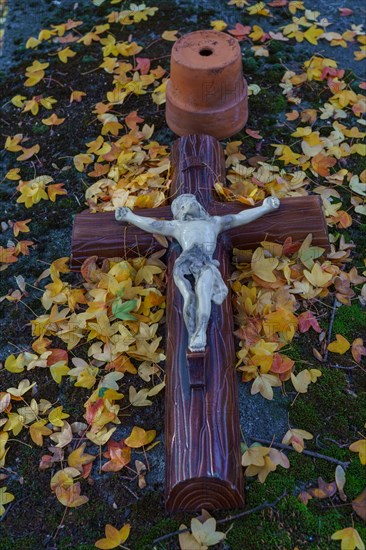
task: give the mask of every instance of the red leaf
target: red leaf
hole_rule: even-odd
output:
[[[236,23],[235,28],[230,30],[228,30],[228,33],[237,38],[238,42],[246,38],[246,34],[247,36],[251,31],[251,26],[244,26],[240,23]]]
[[[149,72],[151,63],[150,59],[148,58],[136,57],[137,64],[134,70],[139,70],[141,75],[145,75]]]
[[[253,130],[246,128],[245,131],[247,134],[255,139],[259,139],[259,140],[263,138],[258,132],[257,130]]]
[[[62,349],[56,348],[49,348],[51,349],[47,350],[52,352],[50,356],[48,356],[47,361],[47,365],[50,366],[60,361],[64,361],[66,364],[68,361],[68,355],[67,351]]]
[[[289,0],[273,0],[273,1],[268,3],[269,6],[274,7],[283,7],[287,5],[288,1]]]
[[[339,11],[341,16],[343,17],[348,16],[352,14],[353,14],[353,10],[349,8],[338,8]]]
[[[316,319],[313,314],[309,311],[304,311],[306,312],[301,313],[298,318],[299,328],[300,332],[303,333],[307,332],[311,327],[317,332],[320,333],[321,329]]]

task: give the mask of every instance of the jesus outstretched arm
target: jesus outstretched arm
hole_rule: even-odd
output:
[[[116,211],[115,216],[116,220],[120,222],[128,222],[145,231],[150,233],[162,235],[167,236],[174,236],[175,224],[173,221],[159,220],[153,218],[147,217],[139,216],[133,213],[130,208],[126,207],[119,207]]]
[[[269,197],[264,200],[262,205],[258,207],[251,209],[245,210],[235,215],[215,216],[220,226],[219,232],[225,231],[243,225],[247,224],[266,214],[278,209],[280,205],[280,201],[275,197]]]

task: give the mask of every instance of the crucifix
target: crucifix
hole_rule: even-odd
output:
[[[173,236],[167,254],[166,366],[167,381],[165,403],[166,507],[168,511],[237,508],[244,505],[240,444],[235,348],[232,305],[229,286],[232,247],[254,249],[263,241],[282,242],[290,235],[294,241],[301,241],[312,232],[314,245],[328,248],[327,230],[319,196],[311,196],[282,199],[280,205],[270,197],[258,208],[249,209],[238,202],[222,202],[214,199],[213,190],[216,181],[225,182],[225,160],[220,143],[209,135],[189,135],[176,140],[172,150],[172,180],[170,188],[171,205],[152,209],[140,209],[137,217],[128,210],[117,210],[117,222],[114,212],[91,214],[88,210],[75,216],[73,234],[71,268],[77,271],[87,257],[94,255],[105,258],[147,255],[163,247],[150,231]],[[199,306],[200,276],[205,298],[211,297],[209,320],[204,306]],[[198,224],[192,237],[184,232],[192,223]],[[202,222],[212,228],[207,236]],[[195,261],[199,266],[195,274]]]

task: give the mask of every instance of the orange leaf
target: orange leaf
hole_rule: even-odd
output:
[[[74,102],[81,102],[83,97],[87,95],[85,92],[81,91],[76,91],[76,90],[72,92],[70,96],[70,103]]]
[[[311,159],[311,163],[312,167],[316,173],[322,176],[326,177],[330,175],[329,168],[334,166],[337,162],[335,158],[327,156],[321,153],[320,153]]]
[[[0,246],[0,263],[13,263],[18,261],[18,258],[14,255],[16,251],[15,247],[3,248],[5,247]]]
[[[52,115],[50,115],[50,117],[42,119],[42,123],[49,126],[58,125],[62,124],[65,120],[65,118],[60,118],[55,114],[57,113],[52,113]]]
[[[34,155],[35,155],[40,151],[40,147],[39,144],[37,144],[28,149],[24,148],[22,148],[23,153],[18,157],[17,158],[18,161],[24,161],[29,159]]]
[[[30,230],[27,225],[31,220],[32,219],[26,219],[28,220],[19,221],[15,222],[13,226],[13,232],[16,238],[18,236],[20,232],[24,232],[25,233],[30,231]]]
[[[64,184],[62,183],[60,184],[53,184],[48,186],[46,190],[47,190],[48,195],[49,199],[53,202],[55,202],[57,195],[66,195],[67,191],[63,188]]]

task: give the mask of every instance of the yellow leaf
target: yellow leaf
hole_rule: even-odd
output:
[[[57,113],[53,113],[47,118],[42,119],[42,123],[49,126],[57,125],[61,125],[65,120],[65,118],[60,118],[55,114]]]
[[[47,421],[43,419],[42,419],[35,422],[31,425],[29,429],[30,435],[34,443],[40,446],[44,445],[43,444],[43,436],[48,436],[52,434],[52,430],[46,427],[45,425]]]
[[[105,444],[110,438],[116,429],[115,427],[109,430],[108,432],[106,428],[104,428],[96,433],[90,431],[86,433],[86,437],[94,443],[100,446]]]
[[[32,48],[32,49],[38,46],[41,42],[41,41],[34,37],[31,37],[27,40],[26,45],[26,49]]]
[[[169,41],[173,41],[173,42],[177,40],[177,36],[176,35],[178,32],[178,30],[174,30],[172,31],[164,31],[162,35],[162,38],[165,40]]]
[[[152,401],[148,399],[147,398],[149,391],[146,387],[142,389],[137,392],[135,388],[131,385],[129,388],[129,399],[130,403],[134,406],[147,406],[152,405]]]
[[[362,439],[355,442],[351,444],[349,448],[352,452],[355,452],[359,453],[359,456],[361,464],[366,465],[366,439]]]
[[[15,106],[21,108],[24,106],[24,101],[26,98],[26,96],[24,96],[17,94],[19,95],[15,95],[11,100],[11,103]]]
[[[23,134],[15,134],[17,135],[7,137],[4,147],[5,150],[13,152],[17,152],[22,150],[22,147],[19,145],[23,138]]]
[[[278,266],[279,262],[278,258],[265,258],[263,249],[259,247],[254,252],[252,256],[251,264],[251,268],[254,274],[264,281],[269,282],[275,282],[277,277],[273,274],[273,270]]]
[[[83,444],[73,451],[72,451],[68,457],[68,464],[69,466],[78,470],[83,473],[82,465],[88,464],[95,460],[96,456],[85,453],[84,452],[87,443],[83,443]]]
[[[72,440],[73,437],[71,427],[68,423],[66,420],[60,432],[54,432],[50,437],[52,440],[56,442],[56,447],[62,448],[69,444]]]
[[[304,270],[304,274],[307,280],[315,287],[324,287],[329,283],[333,276],[332,274],[327,272],[323,271],[319,263],[315,263],[313,267],[311,272]]]
[[[9,372],[16,373],[20,373],[24,371],[25,363],[23,354],[21,353],[16,358],[16,356],[12,354],[8,356],[5,362],[5,367]]]
[[[281,386],[281,383],[277,377],[273,375],[269,374],[263,374],[258,376],[254,381],[251,390],[252,395],[259,393],[265,398],[269,400],[273,400],[273,391],[272,387]]]
[[[152,442],[156,435],[156,430],[150,430],[146,431],[142,428],[134,426],[130,435],[125,440],[125,444],[132,448],[138,448],[142,446],[146,445]]]
[[[92,163],[94,159],[94,155],[88,154],[79,154],[74,157],[73,161],[76,168],[79,172],[83,172],[85,168],[85,166],[90,164]]]
[[[352,527],[349,527],[338,531],[331,535],[331,540],[341,540],[341,550],[353,550],[357,548],[359,550],[365,550],[365,546],[361,539],[361,538],[357,530]]]
[[[303,35],[309,43],[316,45],[318,44],[317,40],[324,32],[324,30],[318,28],[314,25],[311,26],[311,27],[306,30]]]
[[[50,370],[52,377],[58,385],[62,382],[62,377],[67,375],[70,369],[69,368],[65,363],[64,361],[59,361],[50,366]]]
[[[158,267],[153,265],[145,265],[139,269],[136,275],[135,279],[135,283],[136,287],[138,285],[144,280],[149,284],[153,284],[153,277],[154,275],[162,273],[162,269]]]
[[[339,334],[336,334],[336,340],[332,342],[328,345],[328,350],[334,353],[343,354],[349,350],[351,345],[350,344],[346,338]]]
[[[275,471],[277,466],[272,460],[269,456],[264,456],[264,466],[260,466],[250,465],[246,468],[245,474],[248,478],[256,475],[258,475],[258,480],[262,483],[264,483],[269,473]]]
[[[304,430],[298,429],[289,429],[283,438],[282,443],[286,445],[291,444],[295,451],[301,453],[304,449],[304,439],[308,439],[308,440],[313,438],[312,434]]]
[[[84,495],[80,495],[81,488],[79,482],[77,482],[67,488],[57,487],[55,492],[57,498],[64,506],[72,508],[80,506],[88,502],[89,498]]]
[[[20,168],[13,168],[9,170],[5,176],[5,178],[13,181],[17,181],[17,180],[21,179],[21,175],[19,174],[20,170]]]
[[[253,444],[245,452],[242,457],[242,466],[246,467],[250,465],[260,466],[260,467],[265,465],[264,457],[269,454],[269,448],[261,446],[257,444]]]
[[[115,548],[124,543],[128,539],[130,531],[130,525],[131,524],[127,523],[119,530],[108,523],[105,527],[105,532],[106,538],[99,540],[95,542],[95,546],[103,550],[107,550]]]
[[[10,493],[6,492],[7,487],[3,487],[1,488],[0,489],[0,517],[4,514],[5,510],[5,509],[4,505],[9,503],[14,500],[15,496]]]
[[[24,379],[19,382],[18,387],[19,388],[15,388],[13,387],[7,389],[8,393],[16,397],[21,397],[34,386],[35,386],[36,382],[33,382],[32,385],[28,379]]]
[[[73,57],[77,54],[69,47],[66,48],[58,52],[57,54],[59,58],[63,63],[67,63],[68,59]]]
[[[227,27],[227,23],[225,21],[221,20],[215,20],[210,22],[210,25],[214,30],[218,31],[222,31]]]
[[[302,393],[306,393],[309,385],[311,382],[311,377],[310,373],[308,369],[306,369],[302,371],[297,375],[291,372],[291,379],[294,386],[297,392]]]
[[[62,405],[60,406],[55,408],[49,413],[48,418],[49,422],[51,422],[54,426],[59,427],[63,427],[64,423],[63,421],[64,419],[69,417],[69,414],[63,412],[63,408]]]
[[[286,164],[284,165],[293,164],[297,165],[301,154],[294,153],[289,146],[285,145],[286,146],[282,146],[282,152],[280,158],[279,156],[279,160],[281,160]]]

